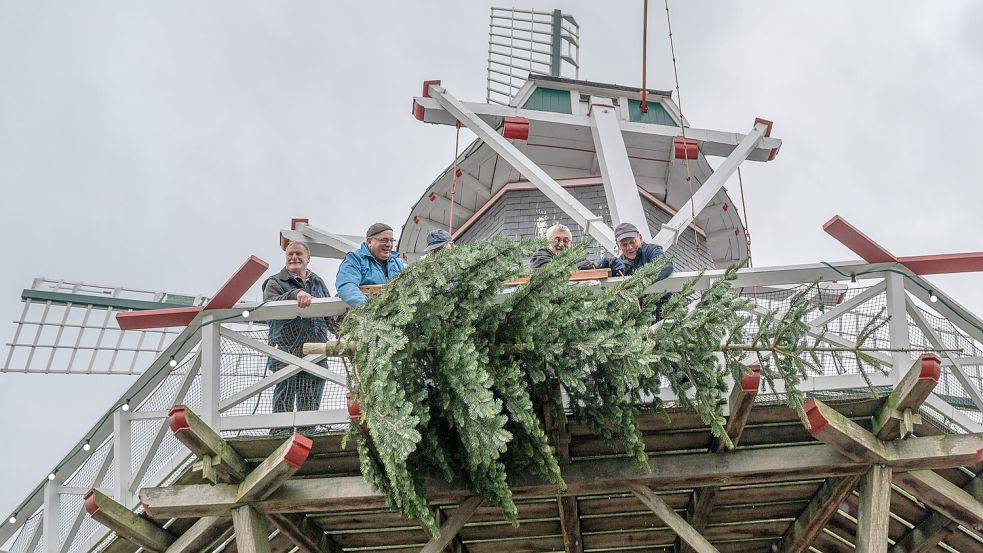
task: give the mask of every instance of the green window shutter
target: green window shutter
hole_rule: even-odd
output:
[[[522,107],[526,109],[568,114],[572,113],[571,106],[570,91],[545,88],[535,88],[527,100]]]
[[[669,126],[678,126],[678,124],[659,102],[647,102],[648,110],[645,114],[641,110],[641,101],[630,99],[628,100],[629,108],[629,121],[635,122],[664,125]]]

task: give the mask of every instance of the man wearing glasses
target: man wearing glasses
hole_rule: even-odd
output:
[[[530,267],[535,270],[547,264],[553,260],[556,254],[573,246],[572,238],[572,234],[569,228],[562,224],[555,224],[548,229],[546,233],[546,237],[548,241],[547,247],[541,248],[534,253],[530,260]],[[578,269],[585,269],[594,268],[592,263],[587,260],[576,265]]]
[[[404,270],[405,265],[398,253],[394,250],[395,242],[392,228],[384,223],[375,223],[366,231],[366,239],[358,250],[347,254],[339,267],[336,279],[336,285],[339,297],[349,305],[355,307],[362,305],[368,299],[359,287],[365,285],[377,285],[384,284],[394,278]]]

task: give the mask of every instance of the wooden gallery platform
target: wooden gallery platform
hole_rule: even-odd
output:
[[[782,403],[759,395],[757,376],[749,376],[732,392],[728,430],[737,447],[726,450],[692,412],[671,409],[667,415],[645,414],[639,420],[650,456],[650,473],[624,457],[618,446],[606,443],[576,421],[557,421],[552,428],[569,488],[564,492],[531,479],[514,485],[520,521],[517,528],[504,521],[499,510],[442,483],[433,483],[432,503],[443,528],[439,539],[432,539],[419,523],[388,512],[381,497],[361,479],[352,443],[343,450],[340,434],[276,438],[222,439],[182,405],[172,410],[171,425],[177,436],[200,460],[172,486],[140,490],[146,514],[136,515],[95,490],[85,499],[92,517],[118,533],[107,552],[164,551],[289,552],[389,551],[394,552],[634,551],[638,553],[684,551],[739,553],[804,552],[983,553],[983,475],[983,435],[949,433],[918,408],[938,380],[939,366],[935,357],[923,356],[889,395],[875,395],[865,390],[819,396],[806,404],[811,429]]]

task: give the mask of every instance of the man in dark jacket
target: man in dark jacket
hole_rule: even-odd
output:
[[[285,268],[265,281],[263,285],[264,301],[295,300],[299,308],[309,307],[313,298],[326,298],[330,296],[326,285],[319,276],[308,270],[310,255],[308,247],[301,242],[290,242],[285,251]],[[293,319],[269,321],[268,343],[285,352],[303,358],[302,348],[305,342],[324,342],[330,339],[330,319],[323,317],[297,318]],[[319,410],[325,380],[302,371],[275,385],[273,396],[273,412],[292,412],[295,406],[298,411]],[[267,359],[267,368],[271,373],[281,369],[287,364],[271,357]],[[326,360],[319,365],[326,367]]]
[[[630,223],[620,223],[615,230],[615,237],[621,254],[617,258],[607,257],[598,262],[598,266],[611,268],[614,273],[629,276],[642,266],[651,262],[665,255],[661,246],[644,242],[639,231],[636,226]],[[659,280],[666,278],[674,271],[671,261],[659,274]]]
[[[530,260],[530,268],[537,269],[551,262],[557,253],[572,247],[572,234],[569,228],[562,224],[555,224],[546,231],[546,237],[549,242],[547,246],[536,251]]]

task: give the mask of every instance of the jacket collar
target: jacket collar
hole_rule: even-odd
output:
[[[288,282],[295,279],[299,281],[302,280],[299,276],[289,271],[285,267],[281,271],[272,277],[270,277],[282,282]],[[312,280],[318,276],[312,271],[308,269],[308,280]]]

